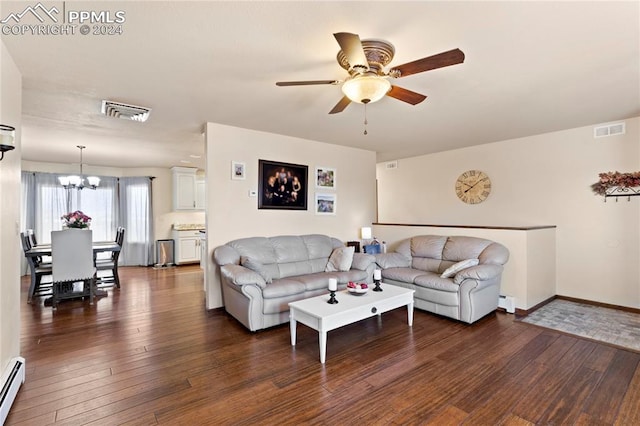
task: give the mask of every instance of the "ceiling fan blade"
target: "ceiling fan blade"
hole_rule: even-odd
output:
[[[333,114],[341,112],[351,103],[351,100],[346,96],[344,96],[334,107],[329,113],[329,114]]]
[[[410,104],[415,105],[425,100],[427,96],[418,93],[396,86],[392,85],[391,89],[386,95]]]
[[[339,44],[347,59],[352,69],[357,66],[362,67],[368,70],[369,66],[360,38],[357,34],[343,32],[341,33],[334,33],[334,36]]]
[[[314,81],[296,81],[280,82],[276,82],[277,87],[278,86],[292,86],[313,85],[322,85],[327,84],[336,85],[340,83],[340,81],[336,80],[316,80]]]
[[[414,61],[395,67],[390,71],[390,75],[396,71],[400,72],[399,78],[414,74],[444,67],[457,64],[464,62],[465,56],[463,52],[459,49],[454,49],[452,50]]]

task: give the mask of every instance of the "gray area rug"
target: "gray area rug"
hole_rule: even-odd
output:
[[[558,299],[557,298],[520,320],[523,322],[611,344],[640,352],[640,314]]]

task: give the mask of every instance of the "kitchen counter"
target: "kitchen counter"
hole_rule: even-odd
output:
[[[200,230],[205,230],[205,225],[203,224],[173,224],[173,230],[179,231]]]

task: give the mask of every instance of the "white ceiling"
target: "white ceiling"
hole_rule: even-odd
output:
[[[359,2],[185,2],[65,2],[43,2],[64,10],[125,11],[123,35],[2,35],[4,41],[23,76],[23,160],[69,163],[77,161],[77,144],[86,145],[84,164],[126,167],[171,167],[189,159],[193,166],[204,167],[204,160],[188,157],[204,153],[202,127],[207,121],[377,151],[379,161],[406,157],[640,116],[640,1],[567,2]],[[394,84],[429,96],[416,107],[388,97],[368,107],[368,136],[363,135],[364,107],[353,103],[342,114],[327,114],[343,95],[338,86],[275,87],[275,81],[330,79],[343,79],[347,74],[335,60],[339,48],[333,36],[335,32],[354,32],[365,38],[382,38],[396,45],[393,66],[459,47],[466,55],[465,63],[398,79]],[[101,116],[99,108],[102,98],[153,108],[149,120],[144,124]],[[1,18],[38,3],[2,1]]]

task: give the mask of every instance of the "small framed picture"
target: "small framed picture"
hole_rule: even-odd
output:
[[[336,189],[336,171],[334,168],[322,167],[316,167],[315,172],[316,188],[329,189]]]
[[[245,171],[245,163],[243,162],[232,161],[231,168],[231,178],[235,180],[243,180],[246,178]]]
[[[337,203],[336,194],[316,193],[315,196],[315,210],[316,214],[323,215],[335,215],[336,211]]]

